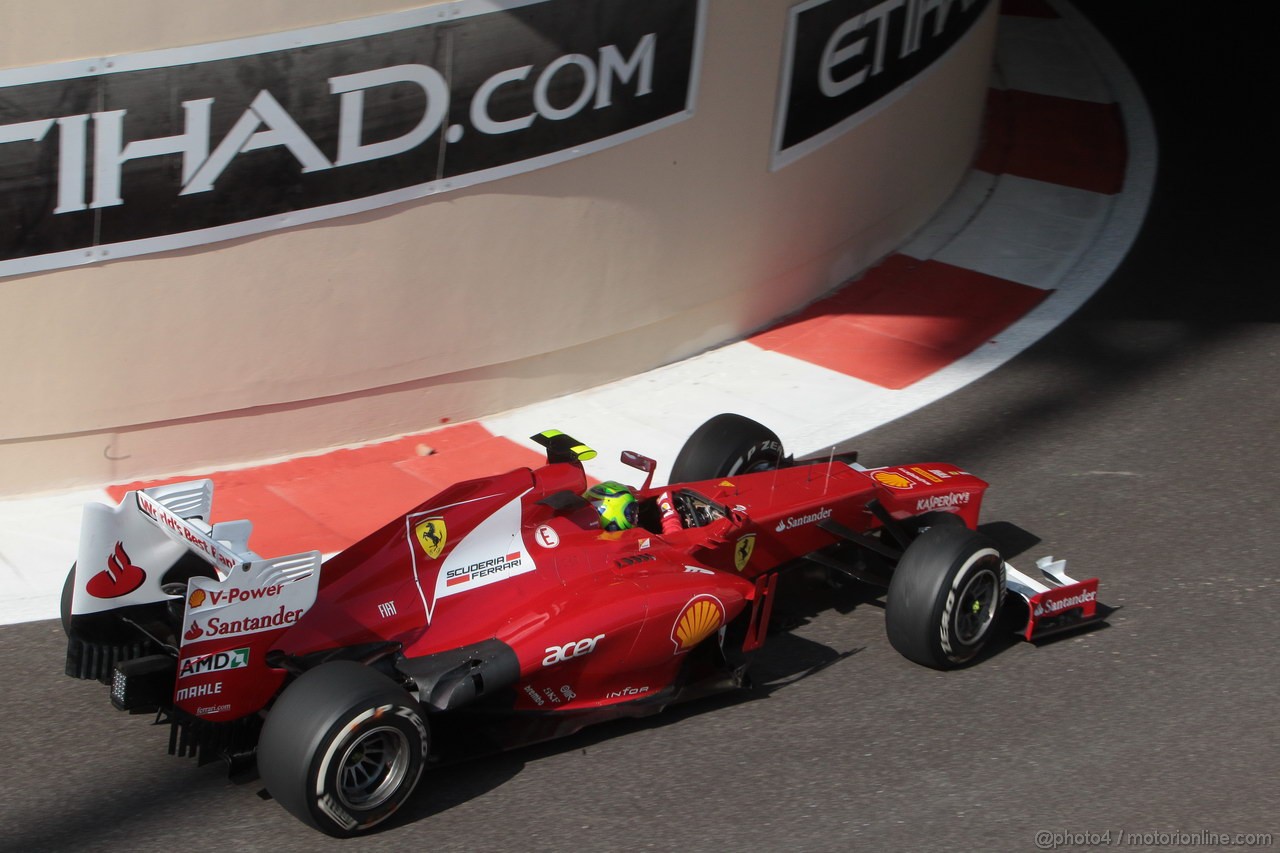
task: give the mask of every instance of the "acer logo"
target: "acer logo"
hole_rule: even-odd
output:
[[[560,646],[549,647],[544,650],[545,656],[542,662],[542,666],[551,666],[575,658],[581,657],[590,654],[595,651],[598,642],[604,638],[605,634],[601,634],[591,638],[587,638]]]

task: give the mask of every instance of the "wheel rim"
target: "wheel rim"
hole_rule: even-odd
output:
[[[989,569],[983,569],[973,574],[968,580],[960,593],[954,621],[956,640],[963,645],[973,645],[981,639],[992,623],[996,609],[999,583],[995,573]]]
[[[337,786],[339,798],[344,805],[352,809],[367,810],[376,808],[386,802],[400,787],[408,774],[410,763],[409,741],[405,733],[394,727],[382,726],[363,733],[348,746],[341,759]]]

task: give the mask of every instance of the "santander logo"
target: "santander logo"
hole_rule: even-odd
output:
[[[86,591],[95,598],[108,599],[122,597],[134,591],[145,581],[146,575],[145,571],[132,563],[121,542],[117,542],[113,554],[108,557],[107,568],[90,578],[86,585]]]

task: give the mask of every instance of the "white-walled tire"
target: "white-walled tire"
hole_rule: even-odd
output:
[[[928,528],[907,549],[892,576],[886,601],[886,630],[892,646],[909,660],[938,669],[955,668],[973,659],[989,639],[998,617],[1005,590],[1004,562],[996,548],[986,537],[963,526],[940,525]]]
[[[429,736],[422,709],[412,696],[379,673],[353,661],[334,661],[309,670],[288,686],[269,713],[260,738],[257,755],[259,773],[269,793],[280,805],[304,822],[334,837],[349,837],[365,832],[390,817],[411,795],[422,773],[429,747]]]

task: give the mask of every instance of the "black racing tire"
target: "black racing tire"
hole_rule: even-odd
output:
[[[71,637],[72,602],[74,593],[74,581],[77,564],[73,563],[65,579],[60,598],[60,616],[62,628],[66,636]]]
[[[936,526],[966,527],[965,522],[959,515],[943,511],[933,510],[911,518],[906,521],[917,538],[926,530]]]
[[[965,522],[958,515],[942,511],[932,511],[900,521],[895,527],[907,540],[905,545],[908,546],[927,530],[935,526],[951,526],[966,527]],[[886,528],[881,534],[881,541],[896,547],[905,547],[903,543],[898,542],[898,537]]]
[[[994,544],[984,536],[965,527],[946,523],[927,528],[906,550],[892,576],[886,600],[886,629],[891,645],[908,660],[937,669],[951,669],[971,661],[988,641],[997,623],[1005,589],[1004,562]]]
[[[681,449],[673,464],[669,482],[674,484],[734,476],[779,468],[784,464],[784,451],[780,440],[772,430],[753,420],[733,413],[724,413],[711,418],[692,433]]]
[[[285,689],[269,712],[260,737],[257,753],[258,773],[271,796],[298,819],[334,837],[350,837],[364,833],[391,816],[411,796],[425,766],[430,740],[422,708],[410,695],[385,676],[355,661],[333,661],[307,671]]]

